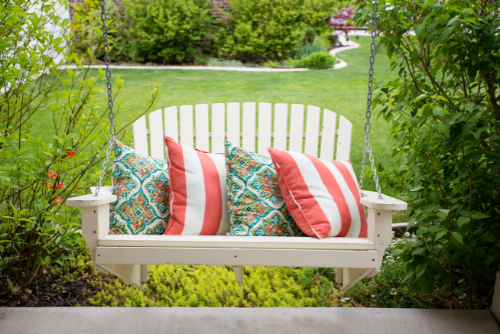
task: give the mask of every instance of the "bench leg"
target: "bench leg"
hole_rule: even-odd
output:
[[[239,286],[243,286],[244,284],[244,266],[233,266],[233,271],[235,275],[236,280]]]

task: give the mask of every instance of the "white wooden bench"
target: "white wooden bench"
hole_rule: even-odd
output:
[[[91,252],[94,265],[100,270],[112,273],[140,289],[148,280],[148,264],[232,265],[239,285],[243,284],[243,266],[317,267],[336,268],[336,280],[346,290],[364,277],[374,275],[379,272],[384,252],[391,239],[392,211],[406,210],[407,206],[405,202],[384,195],[384,200],[378,199],[376,193],[363,190],[361,202],[368,210],[368,238],[333,238],[319,239],[307,237],[166,236],[122,235],[109,235],[109,204],[117,200],[115,196],[102,193],[97,197],[89,195],[68,199],[67,205],[82,208],[82,234]],[[142,117],[133,124],[133,131],[135,148],[140,154],[165,159],[164,136],[170,136],[184,145],[193,146],[201,150],[213,152],[224,152],[225,139],[246,149],[268,156],[268,147],[307,153],[326,160],[336,160],[350,160],[352,124],[341,115],[338,120],[335,112],[313,106],[261,103],[238,103],[205,105],[171,107],[153,112],[149,116],[149,131],[146,127],[146,117]]]

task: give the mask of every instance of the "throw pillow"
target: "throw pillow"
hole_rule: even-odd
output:
[[[165,137],[167,151],[171,188],[171,197],[170,208],[171,214],[168,224],[167,235],[225,235],[229,230],[229,221],[227,207],[227,194],[225,182],[226,175],[225,170],[224,154],[213,154],[178,144],[171,137]]]
[[[307,154],[283,151],[276,149],[268,149],[277,171],[281,189],[285,202],[297,224],[308,236],[321,238],[330,237],[367,237],[367,222],[363,207],[360,202],[360,190],[351,163],[347,161],[326,161]]]
[[[115,151],[115,157],[112,170],[113,194],[117,196],[118,200],[110,205],[110,234],[129,234],[138,235],[143,234],[152,235],[165,233],[169,216],[169,209],[168,205],[170,193],[168,167],[166,161],[142,156],[132,149],[120,142],[116,142]]]
[[[226,177],[228,208],[231,226],[229,235],[238,236],[295,236],[304,234],[293,220],[286,206],[280,191],[278,177],[272,161],[270,158],[243,149],[226,141],[225,145],[226,161]]]

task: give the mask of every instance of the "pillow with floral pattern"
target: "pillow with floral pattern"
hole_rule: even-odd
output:
[[[157,235],[165,233],[169,216],[169,201],[170,185],[167,162],[149,157],[142,156],[132,149],[117,141],[115,148],[115,157],[112,170],[113,194],[117,196],[118,200],[110,205],[110,234]]]
[[[268,157],[253,153],[226,141],[225,145],[226,161],[226,179],[228,206],[231,228],[229,235],[234,236],[297,236],[304,234],[294,221],[284,202],[280,190],[278,178],[272,160]]]

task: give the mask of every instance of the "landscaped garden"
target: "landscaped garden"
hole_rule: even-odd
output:
[[[500,167],[500,123],[496,88],[499,82],[499,38],[496,34],[500,21],[484,4],[454,2],[442,4],[433,1],[404,3],[395,1],[381,13],[379,45],[375,70],[376,83],[375,116],[372,120],[371,140],[384,193],[402,198],[409,203],[409,210],[394,218],[394,222],[408,221],[416,233],[397,236],[386,251],[381,273],[372,278],[366,278],[344,293],[334,284],[335,270],[318,268],[245,267],[245,286],[238,287],[230,266],[150,266],[149,282],[142,292],[113,276],[100,273],[95,269],[80,233],[80,210],[63,205],[67,198],[86,193],[97,181],[107,144],[105,76],[102,70],[84,68],[81,64],[94,56],[98,49],[81,48],[80,54],[67,55],[67,60],[80,67],[76,70],[62,70],[47,56],[34,57],[51,49],[59,53],[64,52],[64,43],[43,29],[44,16],[26,15],[25,3],[1,5],[0,49],[2,53],[0,109],[0,306],[237,306],[269,307],[274,306],[349,306],[447,308],[488,308],[491,304],[493,278],[500,265],[498,207],[495,202],[500,188],[498,174]],[[114,101],[119,140],[131,145],[129,122],[156,109],[171,106],[236,102],[265,102],[312,105],[331,110],[350,119],[354,127],[351,156],[355,171],[359,172],[363,146],[370,39],[362,36],[357,42],[361,47],[338,54],[349,66],[338,70],[257,73],[244,72],[148,69],[144,70],[113,70]],[[290,28],[285,37],[293,44],[264,50],[257,55],[244,46],[235,33],[245,28],[230,26],[244,23],[240,18],[219,23],[208,50],[217,50],[217,57],[233,60],[244,54],[254,62],[286,61],[307,34],[307,24]],[[127,55],[129,61],[172,63],[206,63],[196,48],[179,52],[175,45],[166,51],[124,45],[124,49],[145,52]],[[356,12],[355,23],[365,25],[372,12],[366,6]],[[24,34],[41,41],[38,45],[22,44]],[[134,43],[143,37],[139,23],[130,31],[138,36]],[[315,31],[309,43],[325,37],[322,31]],[[140,2],[131,0],[129,4],[139,12]],[[364,189],[374,189],[374,182],[366,180]],[[206,5],[193,2],[189,5],[199,9]],[[202,34],[193,40],[203,43]],[[119,52],[118,38],[113,52]],[[216,39],[223,31],[225,38]],[[75,43],[67,36],[66,43]]]

